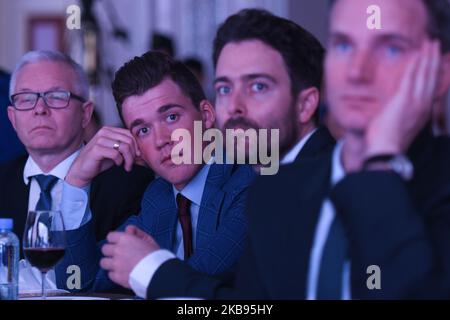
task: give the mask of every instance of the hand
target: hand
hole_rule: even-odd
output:
[[[400,85],[398,92],[379,114],[370,123],[365,135],[365,159],[378,154],[395,154],[404,153],[418,134],[430,119],[432,111],[438,79],[440,63],[440,43],[437,41],[426,41],[419,52],[412,59],[406,70]]]
[[[138,263],[149,254],[161,248],[158,245],[151,236],[146,233],[135,226],[129,225],[124,232],[110,232],[107,237],[108,243],[102,247],[102,252],[105,257],[101,259],[100,266],[104,269],[108,271],[109,278],[114,282],[126,288],[130,288],[129,281],[129,276]]]
[[[140,151],[134,138],[128,130],[120,128],[108,127],[103,127],[82,150],[80,154],[72,165],[67,175],[65,180],[73,186],[83,187],[89,184],[92,179],[102,172],[112,167],[114,164],[118,166],[124,165],[126,171],[131,171],[136,157],[140,157]],[[120,147],[114,148],[116,144]]]

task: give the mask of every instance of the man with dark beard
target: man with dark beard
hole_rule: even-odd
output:
[[[225,134],[227,129],[245,129],[246,147],[246,158],[248,159],[252,141],[248,129],[269,129],[268,141],[272,129],[279,129],[279,153],[282,164],[288,164],[306,157],[313,157],[332,147],[335,141],[325,128],[318,128],[318,109],[322,76],[324,49],[318,40],[306,30],[290,21],[273,15],[263,10],[247,9],[229,17],[219,28],[214,41],[213,58],[215,69],[214,85],[216,94],[215,106],[217,115],[216,126]]]

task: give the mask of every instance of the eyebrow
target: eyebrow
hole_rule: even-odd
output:
[[[401,42],[412,47],[418,46],[417,45],[414,41],[407,37],[403,35],[390,33],[385,33],[387,34],[381,34],[376,37],[375,42],[375,43],[386,42],[394,41]],[[330,35],[329,39],[332,40],[347,40],[351,42],[353,42],[353,41],[352,37],[342,32],[335,32]]]
[[[52,87],[44,91],[45,92],[53,91],[58,90],[69,91],[71,91],[64,88],[57,86],[53,87]],[[20,88],[17,92],[17,93],[34,92],[38,92],[32,89],[26,88],[25,88]]]
[[[131,123],[129,131],[130,129],[130,132],[133,128],[142,124],[146,122],[142,119],[138,118],[139,119],[136,119]]]
[[[249,74],[242,77],[246,80],[255,80],[253,79],[263,78],[275,83],[277,82],[275,78],[267,74],[261,74],[255,73],[257,74]]]
[[[412,47],[416,47],[416,43],[412,40],[405,36],[396,34],[382,34],[384,35],[380,35],[377,39],[377,42],[390,42],[392,41],[401,42]]]
[[[275,78],[267,74],[261,73],[256,73],[252,74],[247,74],[243,76],[239,77],[245,81],[252,80],[260,78],[264,78],[270,81],[275,83],[277,82]],[[228,77],[224,76],[223,76],[215,79],[213,83],[214,85],[219,82],[231,82],[231,81]]]
[[[170,103],[162,106],[158,108],[157,112],[160,114],[165,112],[169,110],[174,108],[178,108],[185,109],[185,107],[181,105],[175,104]]]
[[[167,104],[158,108],[157,113],[160,114],[161,114],[169,110],[174,108],[178,108],[185,109],[185,107],[181,105],[175,104]],[[138,118],[133,121],[130,126],[130,131],[135,127],[143,124],[147,122],[144,119],[140,118]]]
[[[224,76],[216,78],[215,79],[213,82],[213,86],[214,85],[219,82],[231,82],[229,78]]]
[[[342,32],[338,32],[334,31],[336,32],[331,32],[329,36],[330,41],[332,39],[351,39],[351,37],[346,34]]]

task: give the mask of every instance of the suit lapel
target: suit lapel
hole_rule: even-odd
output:
[[[153,235],[155,239],[162,248],[172,251],[175,239],[177,216],[177,210],[172,185],[160,178],[152,182],[155,184],[151,191],[146,197],[147,203],[145,211],[150,210],[155,213],[147,215],[148,219],[144,222],[150,228],[146,231]]]
[[[29,185],[25,184],[23,180],[23,171],[28,156],[23,156],[7,164],[0,166],[0,217],[5,218],[12,218],[14,222],[13,230],[20,240],[22,239],[28,211],[29,195]],[[22,246],[20,246],[21,252],[21,257],[23,257]]]
[[[158,179],[154,181],[154,186],[146,196],[146,202],[145,211],[151,210],[155,214],[146,214],[147,217],[153,217],[145,222],[150,228],[146,231],[153,235],[155,239],[161,247],[169,250],[173,250],[176,233],[177,218],[177,210],[172,185],[162,179]],[[206,246],[211,232],[216,229],[218,223],[220,211],[225,193],[221,188],[224,182],[231,172],[232,166],[228,165],[224,165],[212,164],[209,170],[204,189],[200,206],[197,227],[197,248]]]
[[[266,265],[269,269],[261,274],[272,274],[276,281],[268,281],[269,291],[274,293],[274,298],[281,298],[296,297],[300,299],[305,299],[310,258],[316,229],[322,205],[329,192],[330,186],[331,160],[331,153],[311,161],[303,161],[288,168],[285,176],[289,179],[283,187],[283,194],[281,199],[275,199],[279,205],[278,215],[272,224],[274,230],[268,236],[267,231],[258,238],[267,236],[274,242],[272,249],[265,253],[274,257],[266,257],[266,261],[273,261],[273,265]],[[286,248],[294,248],[295,252],[286,252]]]
[[[28,211],[29,196],[30,188],[30,182],[26,185],[23,180],[23,172],[26,160],[26,157],[25,160],[20,162],[20,164],[16,168],[15,176],[16,178],[12,179],[6,191],[10,196],[8,197],[10,200],[6,205],[10,211],[11,218],[14,218],[14,231],[21,240],[27,217]]]
[[[19,238],[22,237],[28,213],[29,194],[30,190],[30,184],[29,182],[28,185],[25,185],[22,180],[20,186],[18,186],[17,191],[20,196],[17,198],[24,199],[22,200],[17,203],[18,207],[17,209],[18,215],[18,219],[14,222],[15,226],[17,223],[17,235]]]
[[[297,162],[309,158],[318,156],[323,153],[332,149],[336,141],[331,135],[327,128],[323,127],[319,127],[309,139],[303,147],[297,156],[294,162]]]
[[[212,164],[209,170],[204,189],[200,206],[196,232],[197,236],[196,244],[196,248],[200,248],[205,247],[209,244],[207,239],[210,239],[210,234],[216,230],[219,220],[219,214],[221,210],[223,200],[225,196],[225,191],[221,189],[223,184],[230,175],[232,167],[231,165]]]

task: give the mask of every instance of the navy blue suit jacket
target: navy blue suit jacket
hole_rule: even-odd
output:
[[[245,246],[247,230],[247,222],[244,211],[247,198],[247,190],[256,175],[250,166],[242,165],[212,164],[208,174],[201,202],[197,227],[197,241],[194,253],[187,262],[194,269],[206,274],[217,274],[228,271],[235,265]],[[135,225],[152,235],[161,247],[169,250],[173,247],[176,235],[177,215],[177,209],[171,184],[159,177],[149,186],[144,195],[141,205],[141,211],[139,215],[130,217],[118,230],[124,230],[127,225]],[[64,259],[56,268],[58,288],[66,288],[66,267],[73,264],[80,266],[82,275],[82,290],[103,291],[113,291],[118,287],[108,279],[106,271],[99,267],[100,252],[101,242],[97,247],[90,222],[78,229],[68,232],[68,245]]]

